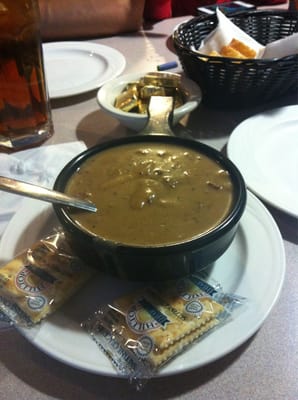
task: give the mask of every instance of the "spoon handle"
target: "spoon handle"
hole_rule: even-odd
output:
[[[164,135],[175,136],[170,126],[173,110],[174,101],[173,97],[167,96],[151,96],[148,108],[148,114],[149,118],[145,128],[138,134],[143,135]]]
[[[96,212],[97,210],[96,206],[90,202],[71,197],[60,192],[52,190],[32,184],[6,177],[0,176],[0,190],[17,194],[33,198],[52,203],[57,203],[78,208],[83,209],[89,211]]]

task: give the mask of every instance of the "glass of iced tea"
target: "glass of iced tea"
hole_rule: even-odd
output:
[[[40,21],[38,0],[0,0],[0,150],[6,148],[17,150],[39,144],[49,138],[53,133],[53,127],[48,93],[45,78],[40,29]]]

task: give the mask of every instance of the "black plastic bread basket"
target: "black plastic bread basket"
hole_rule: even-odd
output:
[[[217,17],[214,15],[205,17],[196,17],[178,26],[173,34],[173,43],[183,68],[187,76],[198,83],[202,91],[204,103],[210,106],[221,108],[240,108],[257,105],[274,99],[291,92],[298,93],[298,54],[292,55],[278,59],[235,59],[202,55],[192,49],[199,49],[201,42],[217,25]],[[232,22],[260,43],[264,45],[292,34],[298,31],[298,13],[286,11],[253,11],[228,17]]]

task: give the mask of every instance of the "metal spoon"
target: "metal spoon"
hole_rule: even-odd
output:
[[[97,207],[93,203],[75,198],[69,196],[57,191],[52,190],[32,184],[6,177],[0,176],[0,190],[17,194],[33,198],[52,203],[57,203],[77,208],[83,209],[88,211],[97,212]]]

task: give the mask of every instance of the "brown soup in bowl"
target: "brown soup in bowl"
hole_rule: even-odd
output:
[[[195,149],[171,143],[137,142],[109,148],[97,153],[90,157],[72,174],[65,188],[67,194],[90,200],[97,206],[98,210],[96,214],[75,210],[69,210],[70,216],[78,225],[92,234],[113,242],[136,247],[157,247],[186,242],[203,235],[212,230],[226,218],[233,205],[233,184],[229,173],[220,163]]]
[[[196,272],[217,260],[228,248],[233,240],[246,204],[246,187],[242,176],[234,164],[216,149],[194,140],[166,135],[145,135],[129,136],[102,143],[90,148],[79,154],[64,167],[55,181],[54,189],[76,195],[96,203],[98,209],[97,213],[84,212],[53,203],[54,210],[75,253],[94,268],[119,278],[137,281],[157,281],[175,279]]]

